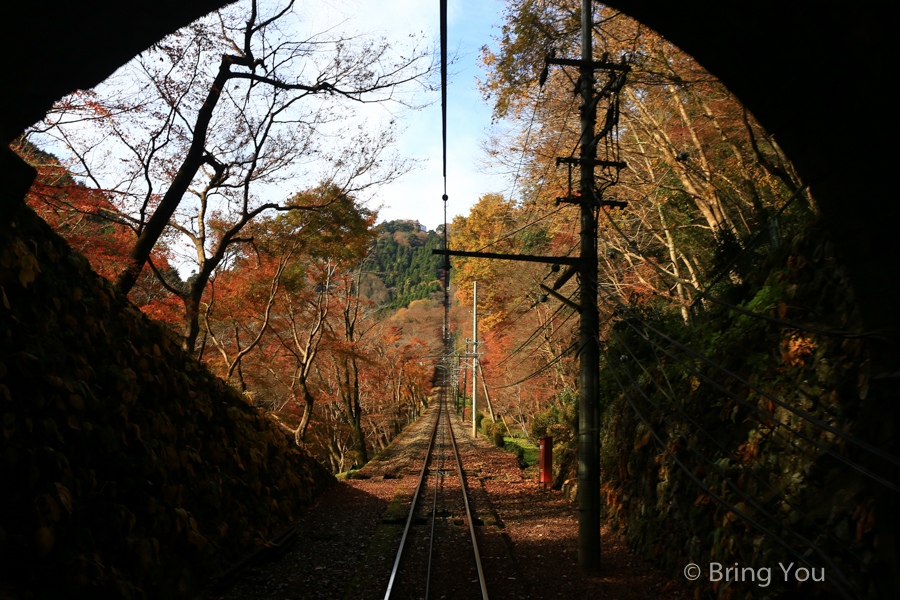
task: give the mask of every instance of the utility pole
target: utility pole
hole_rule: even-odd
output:
[[[473,377],[472,386],[472,433],[473,437],[477,437],[476,414],[477,375],[476,368],[478,359],[477,334],[477,281],[473,281],[473,349],[472,372]]]
[[[444,250],[433,250],[435,254],[464,257],[537,262],[568,266],[551,288],[542,284],[540,288],[549,295],[578,311],[580,315],[580,343],[578,479],[579,525],[578,555],[579,565],[586,570],[598,570],[601,563],[599,458],[598,435],[599,313],[597,303],[598,280],[597,227],[595,211],[604,206],[624,208],[628,202],[603,199],[603,190],[617,183],[619,170],[628,166],[618,158],[619,95],[630,67],[623,56],[620,63],[609,62],[607,54],[599,61],[593,61],[591,0],[582,0],[581,59],[555,58],[555,53],[548,54],[539,81],[541,85],[545,82],[550,65],[577,67],[580,75],[576,92],[581,95],[581,132],[579,157],[557,158],[556,164],[579,165],[580,182],[578,195],[557,198],[557,203],[571,203],[580,205],[580,254],[577,258]],[[558,292],[576,273],[579,277],[579,302],[575,303]],[[599,133],[595,132],[598,101],[607,100],[609,104],[604,124]],[[608,72],[608,79],[600,91],[594,89],[594,71],[599,69]],[[608,138],[605,159],[597,160],[598,141]],[[597,188],[594,171],[598,167],[606,170],[603,187]]]
[[[467,389],[468,381],[468,367],[465,361],[465,358],[468,353],[469,340],[466,338],[466,346],[465,353],[461,362],[462,366],[462,379],[463,377],[462,386],[463,397],[462,402],[462,418],[465,419],[465,394]]]
[[[596,159],[596,144],[594,140],[597,102],[593,102],[594,88],[592,37],[591,0],[581,0],[581,64],[579,69],[581,86],[580,215],[581,224],[580,241],[580,340],[581,354],[580,375],[578,485],[579,521],[578,555],[580,567],[591,570],[599,569],[601,562],[599,454],[597,446],[597,389],[599,365],[599,319],[597,301],[598,260],[596,246],[596,222],[594,214],[594,163]]]

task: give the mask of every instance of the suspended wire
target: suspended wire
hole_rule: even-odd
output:
[[[716,437],[693,418],[688,412],[681,408],[675,398],[676,394],[665,372],[664,365],[656,354],[656,348],[651,348],[656,359],[656,364],[670,389],[671,395],[667,394],[660,383],[655,383],[657,389],[671,404],[680,415],[689,421],[694,428],[702,433],[722,452],[745,472],[771,493],[771,497],[782,502],[796,512],[821,533],[840,543],[844,543],[833,533],[823,528],[811,517],[775,489],[749,466],[745,464],[719,442]],[[616,339],[616,345],[625,349],[637,366],[641,368],[649,381],[653,381],[653,376],[647,369],[625,341],[623,337],[611,329],[611,333]],[[677,426],[670,423],[661,407],[654,402],[641,391],[641,393],[654,408],[670,429],[675,431],[693,448],[687,434]],[[639,386],[629,374],[632,384],[640,391]],[[702,453],[698,452],[707,462],[711,462]],[[783,438],[786,442],[791,443],[789,439]],[[853,553],[856,558],[862,558]],[[725,474],[720,473],[724,479]]]
[[[635,315],[628,307],[612,294],[598,285],[597,287],[616,302],[622,308],[651,331],[695,357],[726,374],[779,406],[836,436],[840,437],[900,467],[900,459],[871,445],[867,442],[837,429],[814,416],[802,410],[785,403],[760,389],[724,367],[671,338],[653,327]],[[626,324],[635,329],[626,319]]]
[[[651,400],[641,388],[639,383],[635,381],[629,370],[620,362],[616,361],[621,369],[626,375],[634,388],[639,392],[642,397],[654,407],[670,430],[673,430],[683,438],[691,451],[713,467],[713,469],[732,490],[770,520],[775,523],[782,525],[787,532],[792,534],[821,556],[827,562],[829,567],[842,574],[840,570],[821,549],[812,542],[779,521],[777,517],[771,514],[761,506],[750,496],[737,486],[722,472],[720,467],[695,446],[688,436],[676,426],[671,423],[657,404]],[[730,503],[726,503],[729,509],[737,514],[740,510]],[[774,538],[780,542],[781,540]]]
[[[496,244],[537,223],[559,212],[568,206],[563,206],[549,212],[535,220],[510,232],[495,240],[476,250],[475,252],[480,252]]]
[[[525,229],[558,212],[566,207],[562,207],[552,211],[524,226],[519,228],[512,232],[508,233],[475,251],[479,252]],[[560,130],[555,145],[555,149],[558,149],[563,135],[574,105],[575,99],[573,97],[566,113],[566,117],[563,126]],[[549,171],[551,163],[548,162],[540,179],[540,183],[534,196],[540,196],[546,181]],[[523,160],[527,147],[527,143],[528,139],[526,139],[526,145],[523,146],[522,155]],[[536,101],[532,117],[532,123],[537,106],[537,101]],[[517,168],[516,177],[516,181],[518,181],[519,172]],[[530,133],[531,125],[529,125],[529,137]],[[515,182],[513,188],[515,189]]]
[[[522,304],[530,299],[528,295],[523,295],[510,311],[510,317],[507,317],[505,324],[497,329],[493,329],[485,335],[485,342],[489,338],[495,338],[504,332],[517,322],[511,318],[511,313]],[[536,307],[538,303],[535,303],[523,312],[517,315],[519,319]]]
[[[850,586],[840,570],[818,546],[780,521],[729,480],[719,467],[692,443],[688,435],[669,421],[662,408],[650,399],[626,367],[603,351],[610,372],[630,405],[653,438],[656,445],[668,454],[685,474],[712,499],[748,524],[779,544],[802,563],[813,567],[813,563],[799,553],[777,533],[733,505],[704,484],[665,444],[626,389],[620,376],[625,375],[631,384],[658,413],[668,428],[684,439],[691,450],[711,466],[726,484],[764,516],[804,543],[827,563],[841,584]],[[639,323],[690,355],[723,372],[774,403],[828,432],[851,442],[899,466],[900,460],[859,439],[834,428],[804,411],[786,404],[757,388],[737,375],[667,336],[646,323],[611,293],[598,284],[598,288],[610,297]],[[736,307],[709,295],[708,290],[725,274],[744,252],[755,245],[765,231],[761,230],[756,236],[702,292],[693,285],[670,274],[644,255],[611,218],[607,211],[602,211],[620,236],[645,260],[668,277],[678,280],[699,295],[691,307],[704,298],[751,317],[760,318],[784,326],[821,334],[845,337],[870,337],[880,332],[859,333],[824,330],[792,323]],[[895,490],[900,489],[852,462],[826,448],[734,394],[652,340],[626,319],[625,323],[643,339],[728,395],[762,416],[764,424],[770,421],[864,474]],[[579,343],[573,343],[555,358],[515,383],[501,386],[489,386],[493,389],[502,389],[517,386],[545,372],[577,347]],[[485,245],[476,251],[482,251],[561,211],[557,208]],[[544,324],[537,328],[528,339],[498,365],[502,365],[524,350],[533,339],[550,325],[561,309],[562,304]],[[536,101],[526,135],[521,157],[515,173],[511,196],[516,189],[535,118],[537,106]],[[441,0],[442,34],[442,83],[445,83],[444,63],[445,53],[446,0]],[[710,433],[679,408],[679,412],[686,417],[724,452],[729,453]],[[445,200],[446,196],[446,108],[443,115]],[[744,470],[771,490],[770,486],[740,461],[735,461]],[[783,205],[773,218],[777,218],[806,186]],[[549,162],[536,194],[541,194],[549,169]],[[632,357],[636,356],[617,334],[618,341]],[[832,582],[844,597],[850,597],[842,585]],[[583,133],[570,157],[574,155],[583,138]],[[804,518],[815,524],[807,515],[801,513]],[[638,365],[647,372],[641,362],[637,361]],[[647,197],[660,185],[657,183]],[[560,139],[565,130],[565,125],[560,134]],[[571,313],[563,323],[572,317]],[[656,384],[663,394],[661,386]]]
[[[448,24],[447,11],[447,0],[440,0],[440,37],[441,69],[441,99],[442,121],[442,144],[443,166],[444,190],[445,202],[447,193],[447,36],[447,28]],[[445,230],[446,228],[446,216],[445,218]]]
[[[535,100],[533,107],[532,114],[526,132],[526,137],[524,141],[520,158],[516,171],[512,188],[509,195],[511,204],[513,201],[513,194],[518,183],[519,175],[524,160],[531,134],[531,131],[535,120],[537,108],[542,95],[543,87],[541,86],[538,91],[538,96]]]
[[[767,231],[766,227],[762,227],[750,242],[745,245],[731,261],[722,268],[720,272],[707,286],[705,291],[707,291],[729,272],[739,259],[746,252],[755,246]],[[804,184],[795,192],[788,199],[775,214],[769,220],[770,222],[778,218],[795,199],[799,197],[809,184]],[[693,307],[699,299],[690,306]]]
[[[521,344],[516,350],[511,353],[502,361],[496,366],[499,367],[503,365],[525,349],[526,346],[542,331],[552,324],[552,317],[565,306],[560,303],[560,306],[551,317],[551,320],[537,328],[529,337],[526,341]],[[518,367],[525,362],[528,358],[532,357],[537,350],[537,348],[533,348],[530,354],[528,355],[510,369]],[[561,328],[575,313],[573,311],[557,326]],[[553,333],[546,340],[548,343],[553,337]]]
[[[447,0],[440,0],[440,12],[441,98],[442,140],[443,210],[444,214],[443,244],[444,256],[444,279],[442,283],[443,293],[443,316],[442,341],[445,356],[451,355],[451,341],[449,316],[450,306],[449,290],[450,286],[450,270],[451,266],[449,254],[447,216],[448,201],[447,186],[447,37],[448,22],[447,11]],[[446,378],[446,372],[442,376]]]
[[[558,362],[573,350],[577,348],[580,350],[578,342],[574,342],[564,350],[555,358],[532,373],[514,383],[501,386],[488,386],[492,389],[503,389],[519,385],[543,373]]]
[[[797,551],[777,534],[733,505],[704,484],[668,447],[653,428],[625,388],[615,369],[609,368],[617,383],[624,396],[646,429],[654,439],[659,448],[666,452],[686,475],[711,498],[749,525],[753,527],[780,545],[801,562],[812,567],[816,566]],[[842,583],[850,585],[843,577],[841,571],[823,554],[824,558],[837,573]],[[750,503],[773,520],[776,519],[760,507],[751,499],[747,498]],[[812,550],[819,550],[816,546],[795,532],[796,536],[807,543]],[[835,585],[845,598],[851,597],[841,586]],[[610,360],[608,355],[604,350],[603,354],[607,356],[607,366],[610,367],[614,359]],[[730,484],[729,480],[723,474],[723,480]],[[740,490],[736,490],[740,495],[747,497]],[[718,474],[722,475],[717,469]]]
[[[704,356],[699,354],[649,325],[611,294],[598,286],[605,294],[613,299],[622,309],[643,326],[690,355],[728,375],[772,402],[829,432],[871,452],[894,464],[900,464],[900,460],[851,435],[836,429],[799,409],[787,404],[754,386],[739,376]],[[658,348],[681,364],[691,372],[705,380],[724,393],[763,417],[765,421],[786,429],[792,434],[870,478],[895,491],[900,492],[900,487],[886,480],[865,468],[830,449],[821,445],[802,433],[794,430],[754,404],[747,401],[704,374],[648,337],[645,333],[635,327],[627,318],[623,322],[643,339]]]

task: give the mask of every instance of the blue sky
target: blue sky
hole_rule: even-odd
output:
[[[485,174],[481,144],[487,137],[491,122],[491,110],[482,100],[475,79],[483,74],[477,62],[482,45],[493,45],[504,4],[503,0],[448,0],[448,50],[457,61],[451,66],[448,84],[448,221],[458,214],[466,214],[482,194],[506,192],[510,184],[502,176]],[[444,221],[441,143],[441,110],[439,93],[434,93],[433,104],[419,111],[403,110],[378,104],[365,105],[360,111],[373,123],[395,117],[402,129],[396,148],[402,156],[419,160],[419,167],[396,181],[366,195],[371,208],[379,208],[379,220],[416,219],[432,230]],[[439,26],[439,0],[299,0],[295,7],[300,19],[301,36],[328,31],[382,36],[401,45],[408,40],[411,33],[423,34],[437,46]],[[49,139],[42,139],[45,149],[64,157],[68,155],[66,148]],[[293,187],[272,186],[276,197],[295,191]],[[117,179],[113,177],[102,184],[113,187]]]
[[[476,77],[482,74],[477,62],[480,47],[494,44],[492,37],[500,33],[494,24],[499,22],[504,3],[496,0],[450,0],[448,4],[448,51],[457,56],[448,84],[448,221],[456,214],[466,214],[481,195],[491,192],[504,192],[509,185],[503,178],[479,172],[482,155],[480,143],[486,138],[491,119],[491,110],[482,100],[475,84]],[[373,199],[373,205],[383,204],[380,214],[382,220],[416,219],[431,229],[443,222],[441,156],[441,135],[440,106],[438,102],[422,111],[401,115],[405,131],[398,142],[400,153],[423,160],[423,167],[380,189]],[[353,21],[351,29],[365,23],[367,32],[382,34],[389,38],[401,39],[413,31],[426,31],[436,40],[439,27],[439,1],[411,2],[407,0],[350,0],[331,4]]]

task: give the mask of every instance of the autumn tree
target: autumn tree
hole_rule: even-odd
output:
[[[94,270],[111,282],[125,265],[125,258],[133,238],[131,232],[115,215],[115,206],[107,193],[79,182],[66,165],[55,156],[42,151],[24,137],[20,137],[11,145],[11,149],[37,170],[37,177],[26,195],[26,203],[77,251],[87,258]],[[132,292],[131,299],[143,312],[156,319],[172,323],[177,321],[178,303],[152,274],[144,272]],[[169,264],[170,256],[165,248],[156,248],[151,256],[158,269],[173,281],[179,280],[178,272]]]
[[[35,138],[65,145],[78,162],[82,176],[96,187],[108,191],[120,220],[135,234],[125,267],[116,278],[117,286],[129,293],[158,242],[165,236],[170,246],[185,242],[198,273],[188,289],[169,289],[183,298],[186,313],[185,348],[192,351],[198,333],[197,306],[208,280],[233,245],[250,242],[244,228],[262,213],[322,208],[299,204],[279,189],[284,183],[312,175],[348,195],[397,178],[409,164],[386,153],[393,140],[394,122],[390,119],[379,129],[372,119],[354,121],[354,108],[367,103],[409,103],[407,92],[430,71],[428,55],[415,47],[397,54],[386,40],[343,37],[328,32],[299,38],[300,22],[292,1],[269,7],[250,0],[222,10],[170,36],[134,60],[86,102],[62,101],[47,123],[32,132]]]
[[[629,202],[628,211],[605,211],[600,220],[600,262],[604,279],[624,296],[669,297],[686,319],[686,306],[695,300],[685,282],[696,288],[704,284],[704,276],[734,257],[757,231],[768,226],[773,209],[800,186],[776,142],[759,127],[724,86],[686,54],[648,28],[607,7],[598,6],[593,17],[596,59],[626,60],[632,68],[620,104],[619,126],[608,138],[628,166],[618,176],[617,185],[605,192],[607,199]],[[503,170],[520,172],[515,193],[507,202],[526,208],[513,228],[524,228],[512,240],[519,239],[533,228],[522,226],[556,212],[554,199],[572,192],[571,174],[553,164],[556,158],[574,153],[579,143],[577,109],[571,93],[574,74],[555,66],[543,83],[540,77],[546,55],[567,56],[576,52],[580,17],[578,5],[564,0],[542,3],[514,0],[508,3],[497,52],[484,48],[482,58],[486,71],[481,90],[494,107],[495,118],[513,124],[508,135],[498,130],[487,146],[489,158]],[[555,214],[541,223],[560,223]]]
[[[750,241],[763,231],[777,244],[778,223],[771,216],[800,184],[776,142],[762,130],[727,89],[686,54],[648,28],[607,7],[597,5],[593,17],[595,60],[625,61],[632,67],[618,105],[618,121],[604,140],[627,165],[619,174],[598,172],[594,185],[605,199],[626,202],[627,210],[600,209],[598,237],[599,285],[624,303],[669,311],[687,322],[698,291],[724,275],[730,283],[741,283],[742,266],[731,264],[731,258],[751,255]],[[485,145],[485,165],[508,176],[512,184],[506,195],[484,195],[468,215],[455,219],[451,246],[459,250],[568,256],[577,248],[578,220],[570,206],[556,201],[579,190],[578,173],[557,164],[557,158],[576,155],[581,144],[578,99],[572,94],[578,75],[573,68],[554,66],[542,75],[547,57],[577,58],[580,45],[580,5],[566,0],[509,0],[496,50],[482,49],[485,77],[480,83],[485,99],[492,104],[497,125]],[[491,281],[489,286],[479,286],[479,309],[493,314],[481,320],[482,362],[492,393],[524,422],[535,407],[564,404],[572,391],[572,360],[577,347],[577,312],[538,288],[560,278],[547,267],[512,262],[456,259],[457,299],[471,311],[471,280]],[[601,340],[615,321],[614,302],[601,302]],[[573,278],[556,292],[577,303],[577,283]],[[462,324],[457,338],[471,337],[470,325]],[[599,74],[594,89],[600,89],[607,81]],[[802,213],[805,200],[794,204]]]
[[[270,408],[281,410],[297,408],[303,412],[299,424],[289,428],[299,444],[304,440],[315,405],[314,369],[324,343],[329,312],[335,310],[335,294],[342,284],[342,265],[357,260],[364,254],[372,239],[375,214],[360,205],[350,195],[335,195],[321,211],[293,211],[253,224],[254,243],[245,247],[243,257],[227,269],[217,273],[207,299],[203,321],[209,338],[224,361],[225,377],[236,377],[242,389],[247,389],[242,363],[247,362],[253,378],[268,390],[264,394],[271,397]],[[297,196],[308,201],[329,191],[320,187]],[[258,395],[263,391],[256,386],[254,392]]]

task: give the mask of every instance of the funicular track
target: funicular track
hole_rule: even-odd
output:
[[[442,578],[452,577],[457,587],[464,584],[469,586],[461,597],[489,599],[475,528],[475,518],[472,513],[464,471],[449,415],[445,405],[445,394],[441,394],[436,417],[433,424],[429,443],[409,509],[400,543],[393,565],[384,599],[412,597],[414,591],[416,596],[428,599],[431,591]],[[441,560],[442,555],[449,555],[448,546],[462,543],[461,536],[453,534],[463,522],[467,525],[469,546],[478,578],[471,579],[465,573],[466,566]],[[451,463],[455,465],[456,477],[451,473]]]

